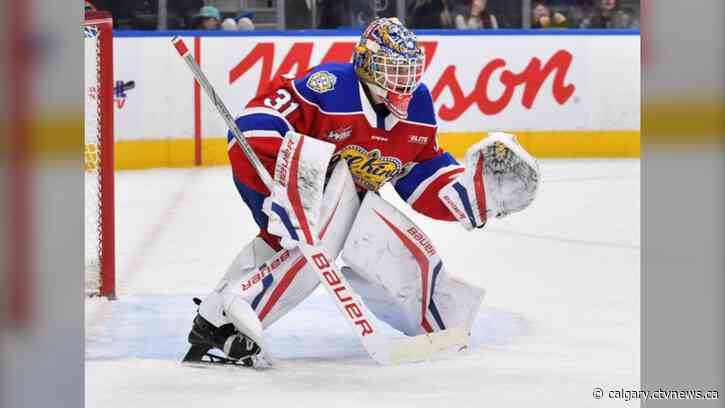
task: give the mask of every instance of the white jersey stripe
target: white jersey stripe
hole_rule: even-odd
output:
[[[250,130],[242,132],[242,134],[246,139],[263,138],[270,138],[283,139],[283,137],[278,131],[270,130]],[[235,138],[228,142],[227,151],[231,150],[231,148],[235,145],[236,141]]]

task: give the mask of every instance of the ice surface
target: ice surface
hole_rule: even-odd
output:
[[[117,175],[117,207],[118,301],[90,299],[86,302],[86,407],[285,407],[551,407],[622,406],[622,401],[592,399],[592,389],[639,389],[640,164],[638,160],[542,160],[542,183],[539,196],[528,210],[501,220],[492,220],[485,229],[466,233],[460,226],[430,220],[409,212],[434,241],[450,273],[458,274],[487,290],[483,305],[474,327],[471,351],[425,363],[392,367],[378,366],[369,359],[321,288],[266,333],[277,364],[273,369],[258,371],[229,367],[198,368],[183,366],[178,362],[186,350],[186,338],[195,310],[191,297],[205,295],[216,283],[238,251],[256,232],[251,216],[236,193],[229,168],[179,169],[122,172]],[[391,189],[383,190],[384,197],[404,207]]]

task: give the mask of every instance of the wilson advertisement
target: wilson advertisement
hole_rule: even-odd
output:
[[[419,37],[426,54],[426,70],[423,78],[433,97],[442,144],[458,155],[492,129],[515,132],[524,145],[544,156],[634,156],[639,154],[640,99],[640,39],[637,33],[617,35],[444,35]],[[169,141],[194,138],[208,144],[227,135],[224,123],[196,86],[188,69],[175,52],[168,37],[129,37],[115,38],[114,68],[116,77],[136,85],[115,108],[116,141]],[[349,62],[357,38],[353,36],[219,36],[185,37],[193,49],[195,57],[233,114],[239,113],[250,99],[263,90],[275,76],[285,74],[297,75],[318,64],[329,62]],[[224,161],[216,152],[206,163]]]

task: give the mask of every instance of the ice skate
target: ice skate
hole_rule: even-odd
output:
[[[191,347],[183,359],[184,363],[198,363],[221,364],[248,366],[253,366],[253,357],[259,354],[261,350],[258,344],[244,334],[236,330],[232,323],[228,323],[217,327],[197,313],[188,337]],[[211,353],[215,349],[224,355]],[[202,302],[198,299],[194,299],[198,306]]]

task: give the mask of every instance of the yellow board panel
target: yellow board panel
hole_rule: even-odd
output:
[[[645,145],[688,145],[698,147],[707,147],[723,143],[722,133],[725,128],[725,101],[721,98],[711,98],[694,96],[671,95],[667,96],[652,96],[646,99],[642,106],[641,126],[645,133]]]
[[[640,157],[640,131],[544,131],[528,132],[514,132],[520,143],[534,156],[540,158],[617,157]],[[117,169],[140,169],[158,167],[194,167],[194,139],[166,139],[164,140],[150,140],[120,141],[116,143],[116,152],[115,156]],[[456,157],[462,157],[469,146],[481,140],[486,133],[473,132],[471,133],[441,133],[439,137],[440,146]],[[202,164],[208,166],[228,164],[227,149],[227,140],[223,138],[205,138],[202,143]]]
[[[517,131],[513,132],[520,144],[535,157],[540,158],[628,157],[640,157],[640,131]],[[470,145],[482,140],[486,134],[482,132],[474,132],[470,133],[440,133],[439,140],[441,147],[456,157],[462,157]]]
[[[194,167],[194,139],[166,139],[164,140],[146,140],[120,141],[115,143],[115,164],[117,169],[141,169],[157,167]],[[228,160],[226,152],[227,140],[222,138],[204,139],[202,145],[202,164],[207,166],[228,164]]]

